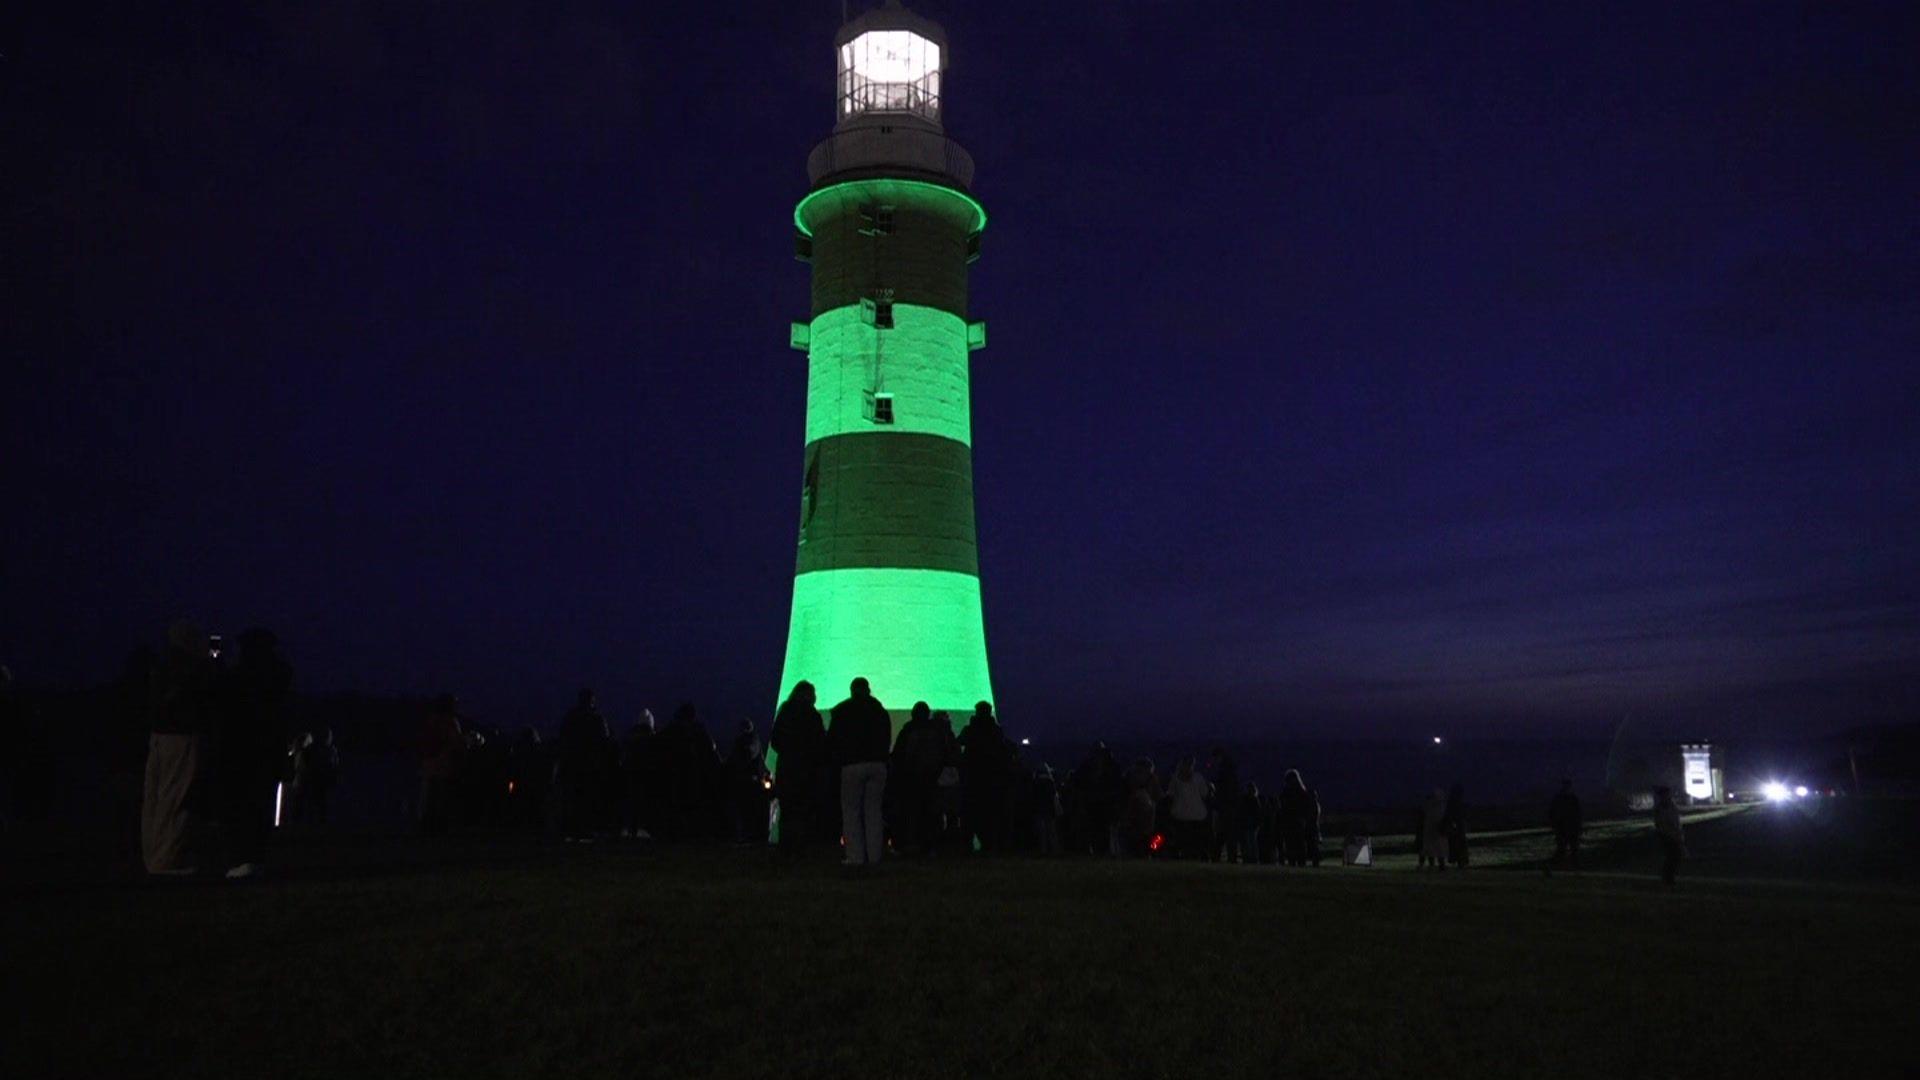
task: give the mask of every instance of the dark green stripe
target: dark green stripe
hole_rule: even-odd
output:
[[[978,575],[969,447],[955,440],[928,434],[880,432],[843,434],[820,439],[807,446],[801,530],[796,572],[859,567],[950,570]]]
[[[905,201],[894,207],[892,231],[884,235],[862,235],[867,225],[856,208],[818,220],[812,242],[812,311],[816,315],[892,290],[893,302],[935,307],[965,319],[967,307],[967,230],[949,213],[937,213]]]

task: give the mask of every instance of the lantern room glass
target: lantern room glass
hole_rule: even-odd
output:
[[[920,117],[937,124],[940,120],[941,49],[937,43],[908,30],[874,30],[863,33],[839,48],[839,110],[837,121],[843,122],[867,113],[904,113]]]

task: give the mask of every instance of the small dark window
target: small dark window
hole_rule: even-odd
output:
[[[894,226],[894,206],[872,206],[863,208],[860,212],[861,223],[860,234],[866,236],[884,236],[892,234]]]
[[[890,425],[894,423],[893,399],[892,394],[884,393],[876,393],[873,397],[873,422],[877,424],[885,424]]]
[[[894,329],[892,300],[881,298],[867,298],[862,300],[863,308],[863,316],[866,322],[878,329]]]

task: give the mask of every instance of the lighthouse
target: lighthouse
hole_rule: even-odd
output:
[[[940,26],[891,3],[846,22],[835,37],[837,80],[832,133],[808,155],[809,190],[794,209],[796,256],[811,267],[811,317],[791,325],[791,345],[807,357],[807,402],[795,577],[781,695],[802,679],[814,683],[825,706],[844,695],[853,677],[866,677],[899,724],[910,704],[920,700],[960,718],[992,697],[983,627],[971,460],[970,356],[985,344],[985,324],[969,320],[968,277],[987,217],[972,194],[973,160],[943,129],[948,43]]]

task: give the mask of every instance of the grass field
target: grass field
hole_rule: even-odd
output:
[[[6,1075],[433,1076],[1787,1076],[1914,1076],[1920,1057],[1906,1036],[1920,961],[1920,893],[1900,885],[1694,879],[1671,892],[1640,875],[1481,872],[1458,874],[1011,859],[891,864],[867,879],[753,848],[543,847],[530,842],[360,840],[308,841],[287,851],[285,875],[253,884],[48,883],[9,891],[4,929]]]

